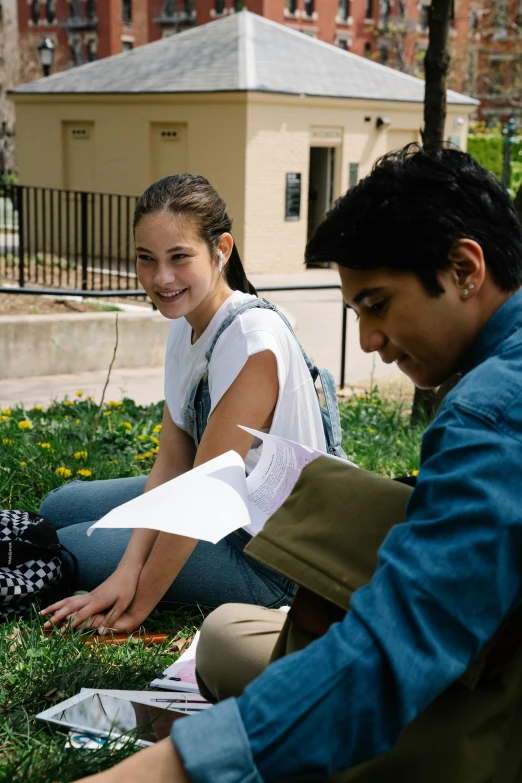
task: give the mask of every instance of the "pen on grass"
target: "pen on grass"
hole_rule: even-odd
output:
[[[195,700],[187,699],[179,699],[161,698],[156,699],[151,699],[151,701],[156,702],[168,703],[197,704],[204,704],[209,703],[204,699],[193,699]]]

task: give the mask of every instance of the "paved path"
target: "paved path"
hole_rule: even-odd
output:
[[[262,293],[290,314],[295,324],[297,334],[312,360],[321,366],[331,369],[339,384],[341,349],[342,302],[340,291],[335,290]],[[21,402],[28,406],[37,404],[46,405],[54,398],[61,399],[66,395],[73,396],[77,390],[81,390],[99,400],[106,378],[106,371],[65,375],[12,379],[0,381],[0,406],[5,407]],[[345,384],[350,385],[368,385],[372,380],[384,385],[395,384],[402,376],[395,366],[384,365],[378,356],[365,354],[359,347],[358,328],[353,313],[348,310],[348,323]],[[113,370],[105,399],[120,399],[124,396],[132,397],[138,404],[147,404],[163,399],[163,368],[148,369]],[[259,288],[268,286],[337,284],[339,280],[336,270],[309,270],[295,275],[254,275],[251,282]]]

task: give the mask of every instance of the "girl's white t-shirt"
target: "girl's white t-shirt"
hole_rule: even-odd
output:
[[[250,356],[265,350],[272,350],[277,362],[279,394],[269,433],[324,451],[326,446],[321,416],[316,392],[298,343],[279,314],[269,309],[252,308],[237,316],[218,339],[208,367],[208,378],[211,401],[211,415],[220,400],[235,380]],[[165,378],[165,400],[175,425],[184,430],[183,413],[192,390],[207,369],[206,354],[220,326],[232,311],[256,297],[236,290],[222,305],[198,340],[191,345],[192,330],[185,317],[173,320],[170,329],[166,353]],[[255,443],[245,459],[247,475],[259,461],[262,446]]]

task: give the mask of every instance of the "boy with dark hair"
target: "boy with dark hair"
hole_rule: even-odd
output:
[[[393,524],[380,549],[377,567],[370,582],[350,595],[350,611],[305,649],[274,662],[235,699],[229,699],[201,715],[175,722],[172,737],[96,778],[97,783],[193,781],[226,783],[324,778],[345,769],[357,780],[402,780],[418,783],[434,779],[431,769],[388,765],[387,774],[356,775],[381,754],[391,757],[405,734],[445,693],[451,692],[456,712],[469,697],[450,690],[466,674],[470,694],[484,669],[473,671],[473,664],[486,654],[496,633],[522,606],[522,290],[522,233],[506,190],[467,154],[447,149],[409,148],[380,160],[370,175],[338,201],[308,246],[308,257],[338,263],[345,300],[359,315],[361,347],[397,364],[419,387],[433,388],[460,372],[462,378],[446,399],[424,437],[418,482],[408,502],[405,524]],[[509,634],[489,669],[498,673],[508,660],[513,676],[507,709],[474,732],[491,750],[480,765],[465,746],[445,775],[444,746],[439,747],[437,730],[430,736],[430,752],[439,755],[437,780],[479,783],[485,779],[511,783],[520,780],[522,757],[511,752],[522,721],[522,672],[519,637]],[[237,622],[227,621],[237,636],[229,642],[229,669],[239,658],[255,655],[255,645],[245,639],[246,617]],[[226,696],[227,687],[212,687],[209,660],[223,659],[224,642],[212,649],[209,633],[197,671],[209,688]],[[492,675],[484,691],[492,699],[502,680]],[[500,741],[490,745],[487,734],[496,730],[496,722],[503,724]],[[358,523],[352,507],[346,504],[347,526]],[[358,482],[356,469],[342,466],[348,480]],[[257,662],[259,672],[267,662],[266,647]],[[294,493],[277,515],[281,522]],[[254,617],[258,607],[242,608]],[[295,490],[306,492],[306,478]],[[371,474],[360,471],[361,483]]]

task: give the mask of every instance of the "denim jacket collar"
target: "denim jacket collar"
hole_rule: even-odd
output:
[[[489,320],[484,327],[466,360],[462,373],[465,374],[483,362],[494,353],[498,346],[515,332],[522,327],[522,287],[508,298]]]

